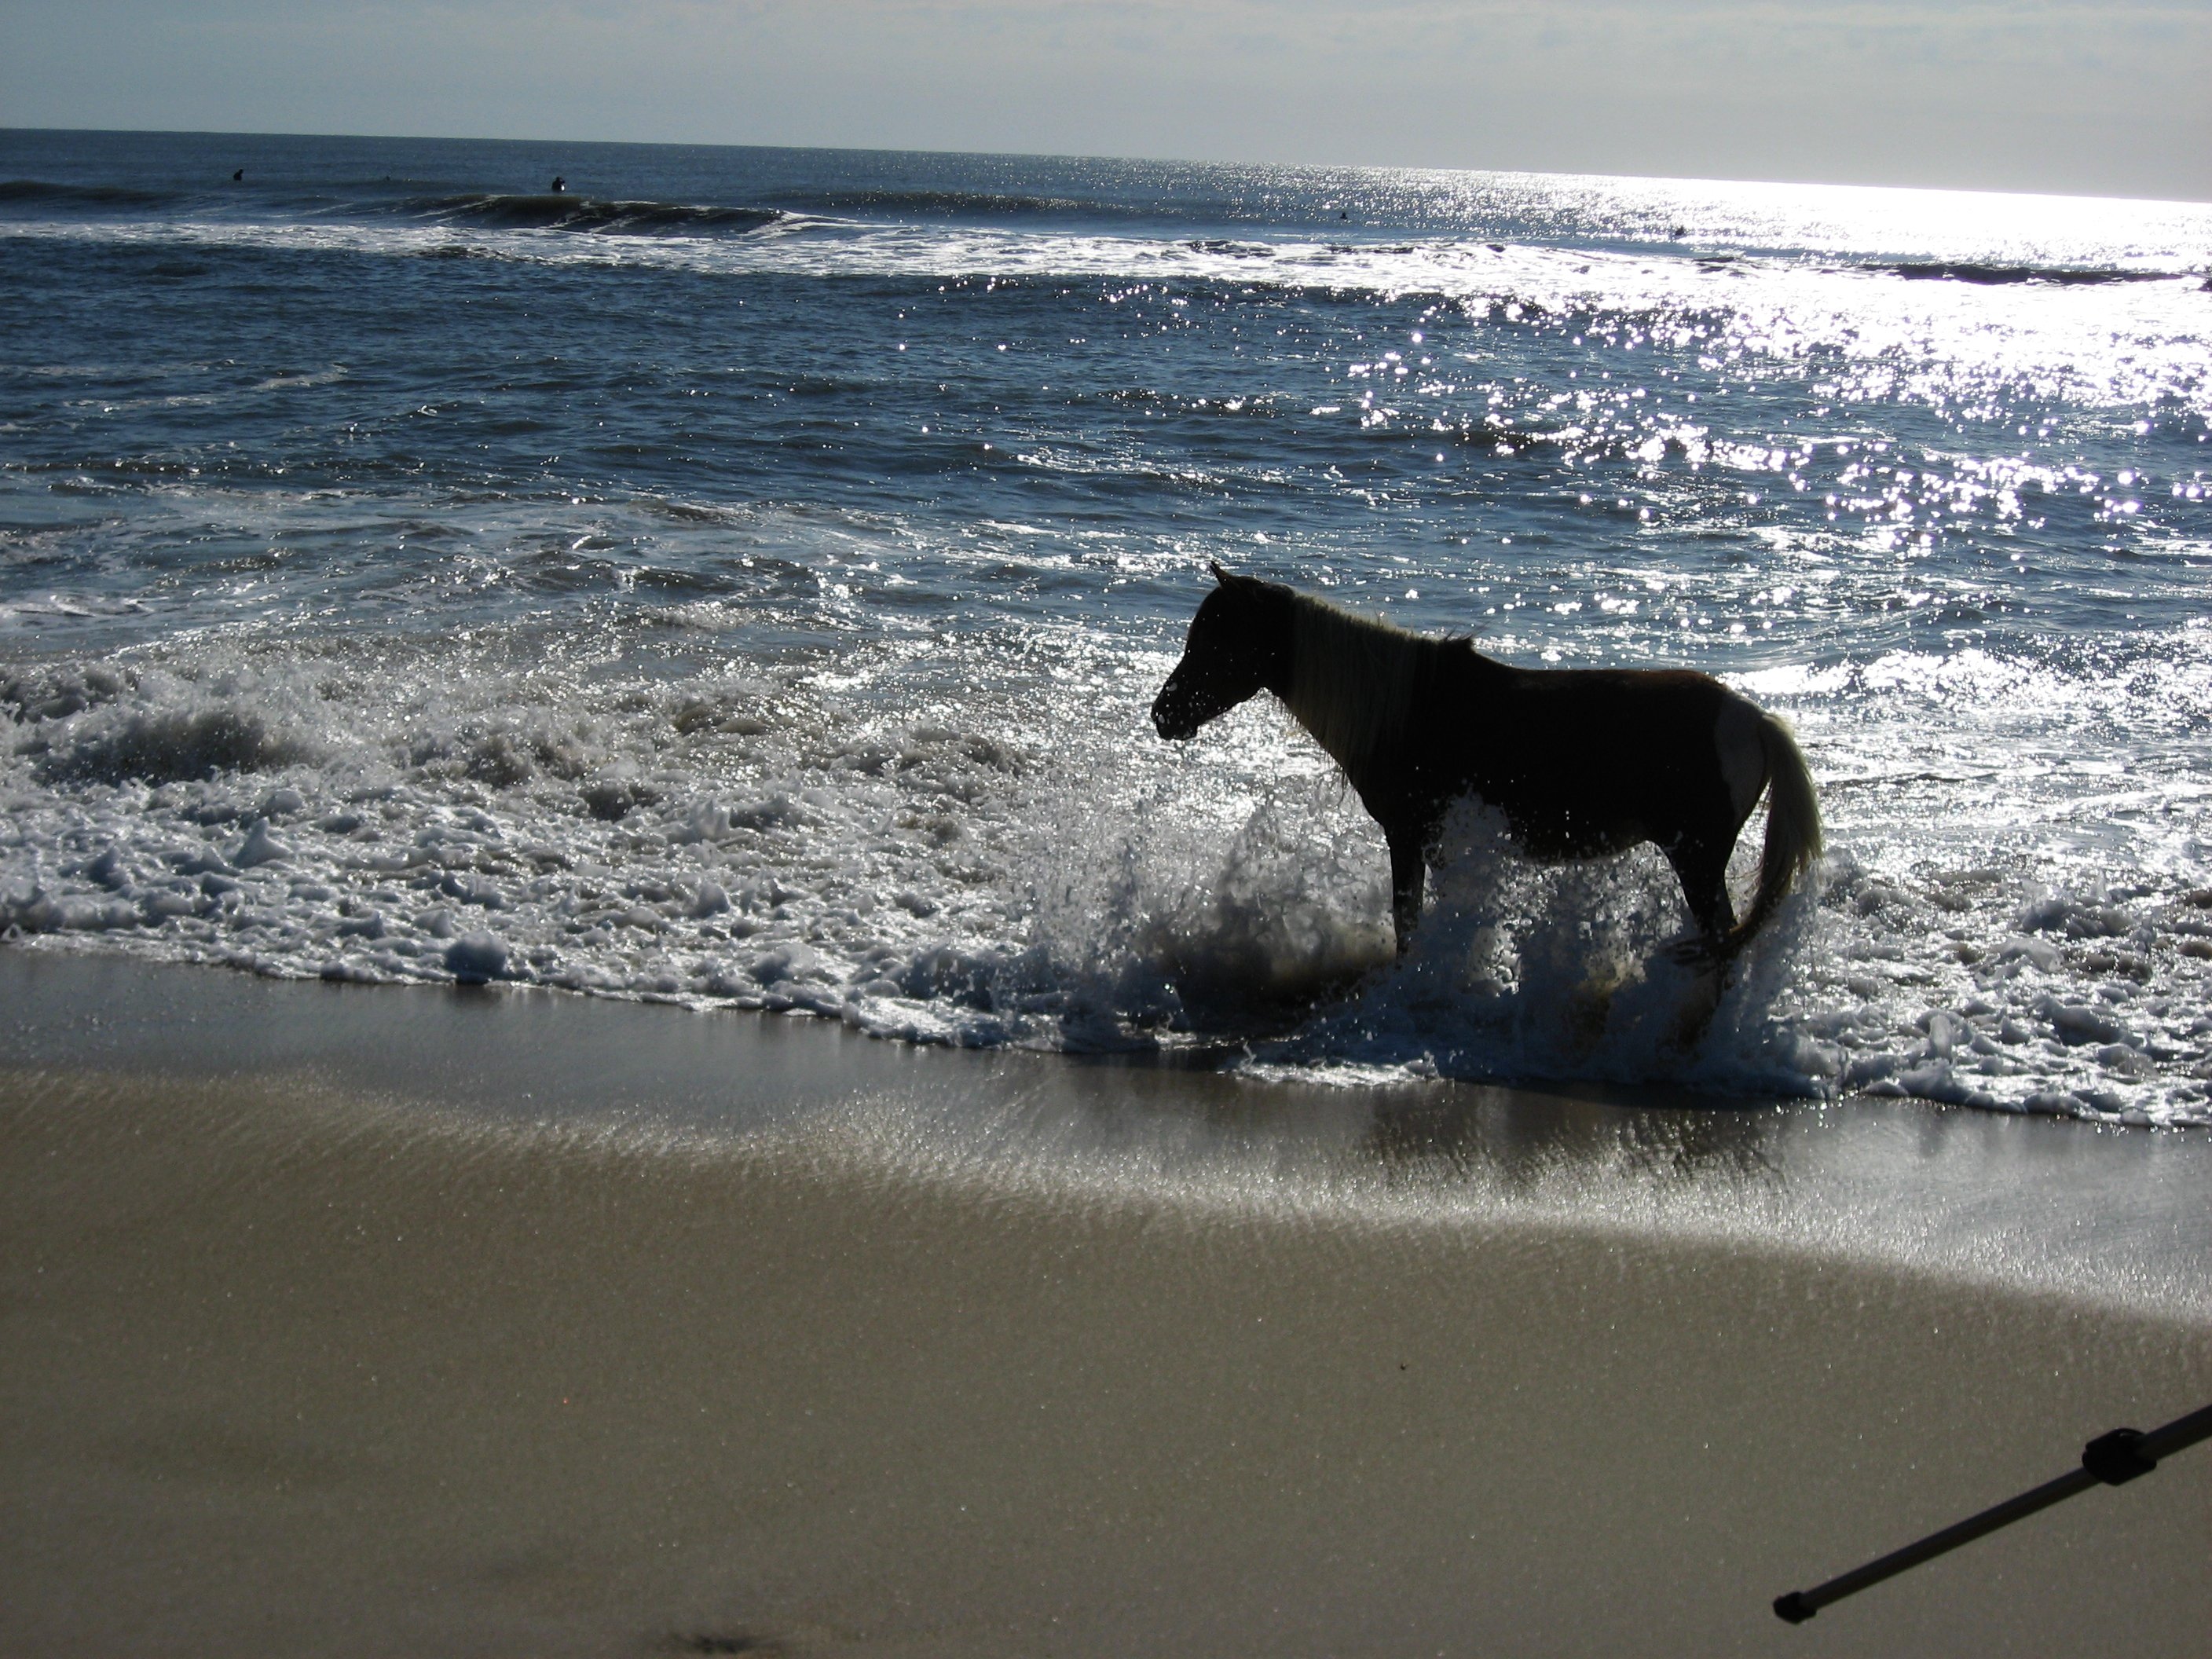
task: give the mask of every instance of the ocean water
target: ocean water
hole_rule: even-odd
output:
[[[359,981],[481,980],[836,1018],[890,1038],[1136,1054],[1360,1085],[1413,1076],[1655,1083],[1728,1095],[1892,1095],[2140,1123],[2212,1123],[2212,206],[1597,178],[753,149],[2,131],[0,172],[0,925],[21,948],[88,948]],[[1687,665],[1717,674],[1794,722],[1818,781],[1831,850],[1686,1051],[1672,1038],[1690,988],[1662,951],[1686,920],[1657,854],[1547,870],[1520,861],[1471,808],[1413,953],[1392,961],[1382,842],[1321,753],[1264,697],[1178,747],[1144,718],[1216,559],[1528,665]]]

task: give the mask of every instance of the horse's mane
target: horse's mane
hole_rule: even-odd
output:
[[[1437,643],[1384,622],[1368,619],[1295,590],[1287,590],[1292,608],[1291,684],[1285,701],[1300,724],[1355,778],[1383,744],[1400,732],[1411,718],[1417,678],[1426,658],[1438,648]]]

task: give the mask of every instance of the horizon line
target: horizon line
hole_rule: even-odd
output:
[[[314,132],[287,129],[140,127],[46,127],[0,123],[0,133],[270,139],[277,138],[673,149],[754,150],[841,155],[895,155],[1069,162],[1139,162],[1164,166],[1280,169],[1285,171],[1421,173],[1561,179],[1639,179],[1649,183],[1828,190],[1923,195],[2002,197],[2027,200],[2124,203],[2178,208],[2212,208],[2212,198],[2170,198],[1806,178],[1784,179],[1731,178],[1685,174],[1364,162],[1283,162],[1201,157],[935,148],[594,138],[552,138],[409,132]]]

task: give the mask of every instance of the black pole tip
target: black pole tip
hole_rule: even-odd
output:
[[[1777,1598],[1773,1604],[1773,1609],[1778,1618],[1793,1625],[1801,1624],[1813,1618],[1819,1609],[1805,1600],[1802,1592],[1792,1591]]]

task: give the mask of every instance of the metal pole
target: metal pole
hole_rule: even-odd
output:
[[[1808,1590],[1789,1592],[1772,1603],[1776,1615],[1792,1624],[1805,1622],[1825,1607],[2100,1484],[2118,1486],[2152,1471],[2163,1456],[2212,1437],[2212,1404],[2152,1431],[2118,1429],[2089,1442],[2081,1454],[2081,1467]]]

